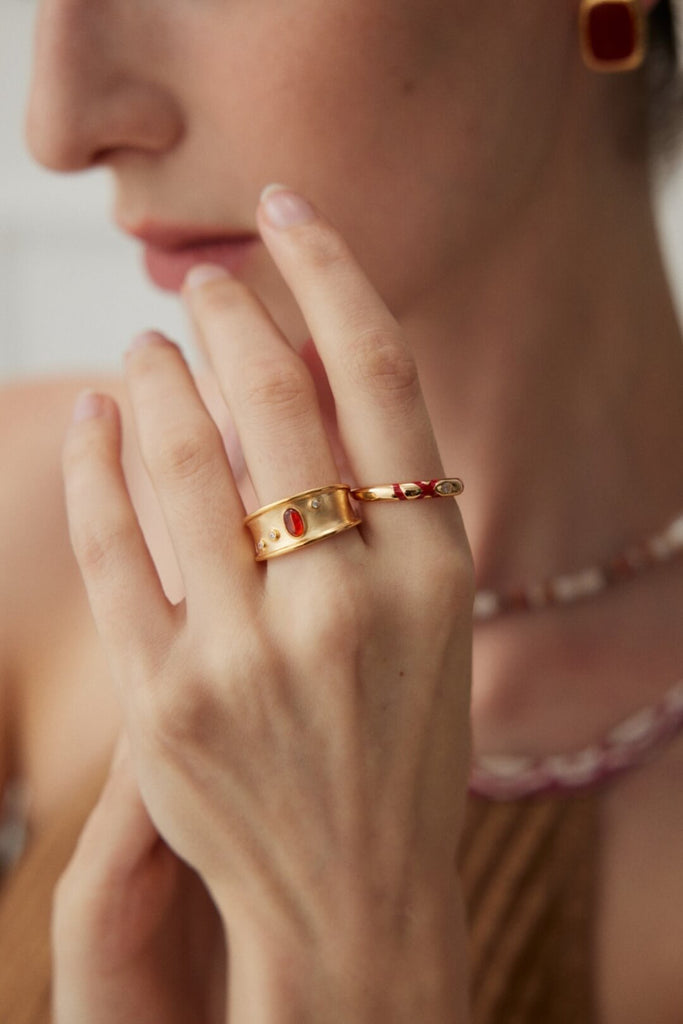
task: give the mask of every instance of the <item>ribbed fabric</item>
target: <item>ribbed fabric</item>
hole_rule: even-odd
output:
[[[496,802],[470,796],[460,862],[469,918],[472,1024],[592,1024],[596,1018],[593,987],[592,925],[598,844],[596,796],[588,796]]]
[[[586,796],[498,802],[470,796],[460,862],[470,923],[470,955],[472,1024],[595,1024],[592,985],[592,926],[597,850],[597,799],[594,793]],[[66,814],[27,851],[0,903],[0,1024],[49,1024],[49,922],[52,885],[70,855],[84,812],[80,807],[68,822]]]

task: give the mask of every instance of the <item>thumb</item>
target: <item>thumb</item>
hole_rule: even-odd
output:
[[[85,824],[74,855],[72,866],[77,869],[122,880],[137,868],[142,860],[146,859],[159,841],[159,836],[142,799],[135,774],[128,737],[125,733],[118,740],[112,758],[109,774],[99,799]]]

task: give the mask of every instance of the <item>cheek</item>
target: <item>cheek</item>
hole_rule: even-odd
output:
[[[288,0],[289,18],[283,14],[281,0],[275,5],[266,0],[244,25],[244,16],[225,14],[223,22],[214,25],[213,40],[207,49],[207,25],[200,30],[192,62],[198,70],[193,80],[187,78],[186,87],[195,97],[194,108],[199,121],[208,112],[217,140],[241,159],[276,162],[281,167],[297,166],[311,177],[318,162],[328,175],[337,169],[347,178],[354,165],[374,165],[384,157],[393,165],[395,153],[410,144],[410,110],[420,115],[420,84],[429,73],[433,44],[413,32],[413,23],[404,12],[415,8],[415,1],[355,0],[320,5],[319,0]],[[268,13],[272,5],[281,11]]]
[[[367,22],[362,32],[328,16],[322,33],[318,14],[316,29],[269,54],[263,61],[264,74],[253,74],[246,57],[230,71],[245,83],[228,103],[215,108],[214,120],[223,119],[222,161],[237,158],[243,187],[273,180],[286,182],[312,199],[341,230],[386,298],[391,301],[404,291],[407,278],[431,273],[426,255],[436,248],[436,235],[444,223],[437,215],[439,199],[448,189],[453,163],[452,131],[444,132],[444,122],[456,127],[462,112],[453,109],[447,84],[428,56],[428,47],[416,47],[403,24],[388,34],[385,26]]]
[[[471,53],[483,26],[442,0],[347,1],[343,4],[291,0],[287,15],[267,1],[236,33],[227,5],[223,32],[213,31],[214,44],[195,59],[202,72],[187,83],[195,93],[196,121],[204,135],[202,150],[212,156],[200,172],[215,179],[209,187],[231,188],[230,202],[250,213],[263,184],[280,180],[305,193],[333,220],[355,250],[376,285],[396,312],[465,253],[484,216],[493,218],[501,201],[501,157],[511,158],[505,147],[520,134],[513,128],[523,106],[510,88],[502,91]],[[500,57],[510,53],[509,37],[501,28]]]

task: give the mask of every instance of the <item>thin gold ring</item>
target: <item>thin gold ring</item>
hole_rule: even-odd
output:
[[[351,490],[351,496],[358,501],[370,502],[377,501],[407,501],[446,497],[456,497],[464,491],[464,483],[458,478],[447,478],[427,481],[422,480],[402,483],[392,483],[355,488]]]
[[[244,523],[251,532],[255,546],[255,557],[257,561],[264,561],[296,550],[359,525],[361,521],[350,503],[350,486],[343,484],[334,484],[300,493],[264,506],[245,518]]]

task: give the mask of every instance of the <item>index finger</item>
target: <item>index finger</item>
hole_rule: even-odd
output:
[[[257,216],[262,237],[297,302],[321,356],[335,399],[340,436],[350,463],[360,484],[391,478],[397,480],[434,478],[442,473],[440,457],[419,382],[415,360],[400,327],[337,232],[306,201],[282,186],[271,186],[263,192]]]

